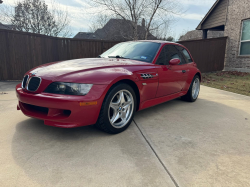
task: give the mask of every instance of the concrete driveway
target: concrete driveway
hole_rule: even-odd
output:
[[[194,103],[184,102],[178,99],[138,112],[133,122],[126,132],[116,135],[109,135],[98,130],[91,126],[73,129],[63,129],[45,126],[42,121],[26,117],[21,112],[16,110],[17,102],[14,89],[17,82],[0,82],[0,186],[112,186],[116,187],[121,186],[161,186],[165,187],[204,186],[250,186],[250,97],[239,95],[202,86],[199,99]]]

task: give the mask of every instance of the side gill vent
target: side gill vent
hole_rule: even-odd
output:
[[[153,75],[149,74],[141,74],[141,77],[144,79],[150,79],[154,77]]]

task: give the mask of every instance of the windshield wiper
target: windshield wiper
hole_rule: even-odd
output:
[[[131,58],[126,58],[119,55],[115,56],[107,56],[110,58],[118,58],[125,59],[129,59]]]

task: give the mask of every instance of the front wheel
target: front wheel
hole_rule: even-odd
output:
[[[193,80],[187,93],[185,96],[182,96],[182,99],[186,101],[193,102],[195,102],[197,99],[199,95],[200,89],[200,79],[198,75],[196,75]]]
[[[116,134],[121,132],[128,128],[128,127],[131,123],[133,119],[136,108],[136,97],[134,91],[129,85],[121,83],[112,88],[111,89],[107,94],[104,100],[99,116],[98,121],[96,124],[97,127],[102,130],[108,133],[112,134]]]

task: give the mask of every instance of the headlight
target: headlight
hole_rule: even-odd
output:
[[[50,93],[58,94],[73,95],[85,95],[89,92],[93,85],[94,84],[87,84],[71,83],[57,82],[53,82],[46,88],[45,92]]]

